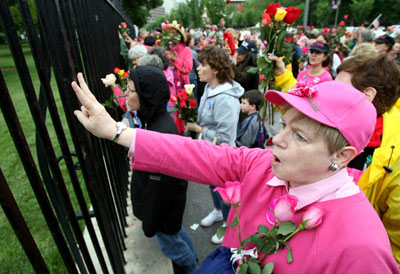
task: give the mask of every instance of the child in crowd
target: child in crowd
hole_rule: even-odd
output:
[[[260,122],[259,124],[258,112],[262,99],[262,94],[257,90],[250,90],[246,91],[241,99],[241,112],[246,115],[246,118],[238,123],[238,130],[237,137],[235,142],[237,147],[244,146],[252,148],[256,140],[257,134],[259,130]]]

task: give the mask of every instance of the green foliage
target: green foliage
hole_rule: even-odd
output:
[[[210,24],[213,24],[218,25],[221,18],[223,17],[226,18],[225,9],[226,0],[205,0],[205,5],[207,12],[207,14],[210,19]]]
[[[172,9],[169,16],[171,19],[172,20],[177,20],[178,23],[183,25],[186,29],[187,26],[188,28],[191,23],[191,13],[192,11],[188,5],[183,3],[180,3],[176,9]]]
[[[316,20],[319,24],[319,26],[325,26],[329,25],[329,23],[332,17],[335,13],[335,10],[331,9],[330,6],[330,2],[326,1],[318,1],[316,4],[316,9],[313,11],[308,14],[310,14],[312,13]]]
[[[138,26],[139,28],[145,25],[147,21],[146,22],[146,17],[150,16],[149,10],[153,9],[163,4],[163,0],[123,0],[122,3],[123,7],[134,24]]]
[[[19,6],[15,0],[8,0],[8,2],[11,14],[14,21],[15,27],[18,33],[20,33],[20,34],[24,32],[24,26],[22,18],[20,11]],[[37,18],[37,14],[36,7],[34,3],[34,0],[28,0],[28,4],[29,8],[33,21],[36,31],[38,31],[39,24]],[[0,39],[0,44],[1,42],[1,37]]]

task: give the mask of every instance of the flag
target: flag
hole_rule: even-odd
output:
[[[341,0],[336,0],[338,1],[333,0],[331,3],[330,8],[333,9],[338,9],[340,4],[341,4]]]

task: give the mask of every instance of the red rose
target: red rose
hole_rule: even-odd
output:
[[[129,72],[124,72],[122,75],[123,78],[127,78],[129,76]]]
[[[275,15],[278,7],[279,9],[280,5],[280,2],[276,3],[271,4],[266,7],[266,11],[272,19]]]
[[[265,27],[266,26],[271,22],[271,18],[269,14],[266,12],[262,14],[262,23]]]
[[[286,8],[287,15],[284,17],[284,21],[288,24],[292,24],[297,20],[301,13],[301,9],[290,7]]]
[[[178,96],[181,100],[186,101],[189,97],[189,95],[185,92],[187,91],[184,91],[180,93],[179,92]]]
[[[117,67],[114,68],[114,73],[117,74],[119,73],[120,69]]]
[[[182,107],[186,107],[187,105],[185,100],[181,100],[179,103],[179,106]]]
[[[196,100],[195,99],[191,99],[189,102],[189,108],[194,109],[196,106]]]

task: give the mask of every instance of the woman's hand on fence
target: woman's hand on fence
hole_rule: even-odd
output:
[[[117,130],[116,121],[108,114],[103,105],[100,104],[95,97],[91,92],[88,87],[83,77],[82,73],[78,73],[77,77],[79,84],[79,86],[74,80],[71,84],[78,98],[82,105],[80,110],[75,110],[74,113],[82,125],[89,131],[96,136],[107,139],[112,140],[116,134]]]

